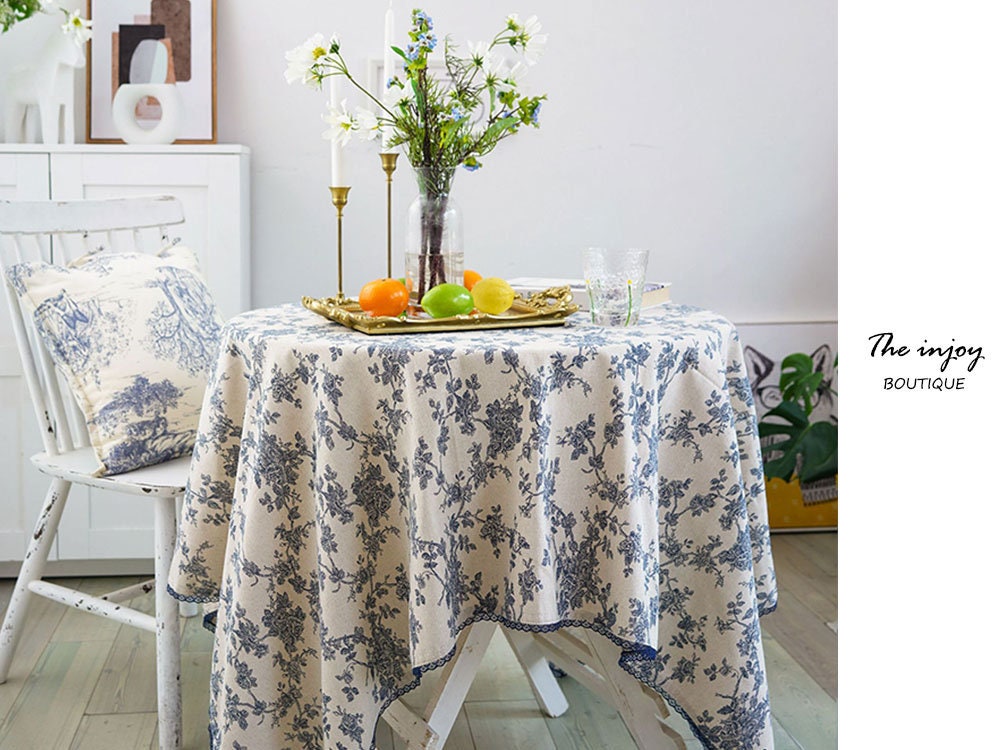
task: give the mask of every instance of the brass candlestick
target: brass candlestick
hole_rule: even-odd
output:
[[[386,176],[387,216],[387,278],[392,278],[392,177],[397,165],[398,153],[381,153],[380,156],[383,170]]]
[[[337,296],[334,301],[335,304],[341,304],[348,301],[343,292],[342,225],[343,210],[347,203],[350,186],[346,187],[330,187],[332,201],[337,210],[337,254],[338,276],[338,291]]]

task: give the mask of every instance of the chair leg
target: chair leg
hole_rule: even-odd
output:
[[[175,499],[171,497],[155,498],[155,529],[155,604],[157,659],[156,665],[157,679],[159,750],[177,750],[181,747],[182,737],[180,665],[180,639],[178,602],[167,592],[167,580],[176,537],[176,520]]]
[[[200,609],[200,604],[193,602],[179,601],[179,612],[181,617],[186,618],[190,618],[198,616]],[[175,503],[175,511],[179,516],[182,511],[183,501],[183,495],[179,495]]]
[[[46,499],[38,519],[16,582],[0,632],[0,685],[6,681],[16,647],[25,623],[30,595],[28,584],[41,578],[63,511],[70,488],[70,482],[56,479],[51,482]]]

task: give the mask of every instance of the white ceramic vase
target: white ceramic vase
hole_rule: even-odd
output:
[[[182,120],[182,103],[176,85],[168,83],[137,83],[120,85],[115,95],[112,110],[113,122],[121,137],[126,143],[143,145],[172,143],[178,136]],[[159,102],[161,110],[160,120],[154,126],[147,128],[138,123],[136,113],[136,107],[144,97],[153,97]]]

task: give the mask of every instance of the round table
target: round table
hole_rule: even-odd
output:
[[[574,315],[561,327],[379,336],[351,331],[294,305],[242,314],[225,325],[217,369],[207,389],[170,582],[175,597],[218,604],[211,686],[212,747],[373,748],[375,721],[390,702],[416,685],[421,673],[448,661],[460,630],[481,619],[524,630],[588,627],[621,647],[621,665],[682,712],[707,748],[773,747],[759,618],[777,604],[756,419],[739,340],[733,324],[708,311],[676,305],[645,309],[638,327],[599,328]]]

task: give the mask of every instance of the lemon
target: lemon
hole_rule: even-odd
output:
[[[510,308],[515,298],[515,292],[505,279],[490,276],[479,281],[472,287],[472,296],[476,308],[482,312],[489,314],[501,314]]]

